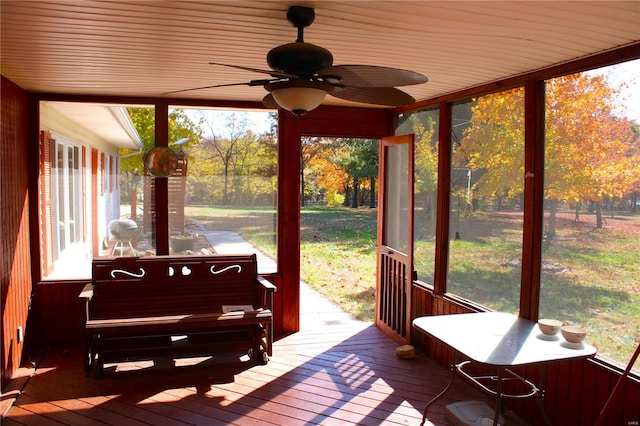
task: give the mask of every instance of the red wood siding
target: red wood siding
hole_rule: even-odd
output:
[[[6,383],[19,366],[26,336],[31,331],[27,329],[27,318],[32,285],[28,202],[29,197],[27,125],[27,93],[2,76],[1,83],[1,98],[0,177],[0,203],[2,220],[0,220],[0,287],[2,318],[2,370],[1,377],[2,383]],[[24,338],[19,342],[17,327],[22,327]]]
[[[91,148],[91,210],[92,214],[91,221],[91,231],[92,235],[97,236],[99,235],[98,223],[98,219],[99,181],[99,153],[95,148]],[[92,247],[93,253],[100,253],[100,241],[96,238],[92,238]]]
[[[81,178],[82,194],[81,205],[86,207],[88,202],[87,193],[88,188],[86,184],[87,168],[87,147],[82,146],[81,150],[82,154],[81,172],[82,180]],[[87,226],[82,226],[82,240],[86,241],[88,237],[87,232]],[[83,223],[90,219],[85,216],[86,213],[84,209],[81,214],[83,215],[82,219]]]
[[[412,287],[411,306],[412,318],[423,316],[432,315],[433,293],[429,290],[423,287],[414,284]],[[421,348],[427,348],[428,340],[423,333],[418,332],[412,328],[411,333],[411,341],[414,346]]]
[[[37,334],[38,346],[73,346],[81,344],[84,338],[84,326],[85,316],[83,303],[78,297],[87,281],[44,281],[36,284],[34,290],[33,309],[31,320]]]
[[[52,271],[54,260],[54,252],[53,241],[54,243],[53,228],[52,179],[53,168],[52,162],[55,155],[52,137],[50,132],[43,130],[40,134],[40,141],[39,152],[40,156],[39,173],[38,177],[40,198],[38,214],[39,214],[40,238],[40,253],[41,276],[46,276]]]
[[[101,151],[100,156],[99,172],[100,174],[100,184],[99,191],[100,195],[104,196],[106,193],[106,164],[105,166],[106,158],[106,154],[102,152]]]

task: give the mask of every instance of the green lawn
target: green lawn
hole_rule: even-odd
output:
[[[375,316],[375,293],[377,210],[368,208],[351,209],[347,208],[304,207],[301,211],[301,279],[339,305],[347,312],[362,320],[373,321]]]
[[[214,231],[218,230],[223,231],[234,231],[241,235],[244,239],[250,242],[268,256],[274,259],[276,258],[275,215],[275,209],[272,207],[254,207],[220,206],[213,207],[203,206],[186,206],[185,211],[186,217],[197,221],[204,225],[207,230]]]
[[[607,220],[605,229],[595,229],[582,215],[579,223],[569,216],[564,217],[558,231],[558,238],[545,246],[541,313],[545,316],[585,325],[589,333],[587,340],[598,346],[600,352],[622,363],[627,363],[640,338],[640,215]],[[301,279],[358,318],[373,322],[375,310],[375,285],[377,210],[366,208],[353,209],[348,208],[304,207],[301,211]],[[521,227],[520,215],[475,214],[459,228],[463,239],[451,242],[452,250],[449,275],[450,290],[496,309],[517,312],[519,296],[521,233],[514,231]],[[202,222],[209,229],[235,230],[267,254],[275,258],[274,208],[187,207],[187,215]],[[433,240],[416,241],[416,267],[420,278],[429,283],[433,264]],[[473,227],[475,238],[465,238],[469,233],[464,226]]]

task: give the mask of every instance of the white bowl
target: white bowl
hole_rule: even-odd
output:
[[[575,344],[581,343],[586,336],[586,331],[584,328],[576,326],[563,326],[561,329],[561,333],[567,342],[572,343],[577,343]]]
[[[540,319],[538,322],[538,326],[542,333],[546,335],[553,336],[557,334],[560,330],[562,326],[562,322],[558,320],[550,319]]]

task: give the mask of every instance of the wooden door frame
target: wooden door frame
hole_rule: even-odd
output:
[[[300,327],[300,183],[299,177],[301,148],[300,139],[304,136],[320,136],[342,138],[380,139],[393,133],[393,123],[394,115],[391,110],[364,108],[322,106],[299,118],[286,111],[280,111],[279,115],[278,202],[277,228],[278,272],[268,278],[278,286],[278,290],[275,294],[274,311],[280,315],[274,317],[274,326],[277,332],[289,333],[299,331]]]
[[[375,324],[399,344],[409,344],[411,340],[412,302],[412,288],[415,274],[413,260],[414,243],[413,232],[414,225],[413,221],[414,199],[414,154],[415,140],[413,134],[385,137],[381,139],[379,150],[379,174],[377,240],[377,248]],[[395,146],[405,144],[409,145],[407,171],[409,192],[407,196],[407,242],[406,253],[403,254],[382,243],[385,232],[384,208],[386,203],[385,182],[386,171],[385,150],[387,146]],[[381,306],[383,289],[381,288],[382,284],[383,260],[386,265],[385,255],[391,250],[395,253],[394,258],[404,258],[398,262],[404,264],[404,270],[399,272],[404,278],[404,293],[400,292],[400,295],[404,294],[406,298],[402,303],[404,316],[399,322],[404,323],[395,328],[384,322],[382,318]]]

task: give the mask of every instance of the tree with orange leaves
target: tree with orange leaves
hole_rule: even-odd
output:
[[[608,84],[604,75],[592,75],[581,73],[550,80],[547,84],[546,133],[546,164],[545,185],[547,198],[577,203],[584,199],[594,202],[597,218],[597,227],[602,227],[602,205],[607,199],[626,196],[631,191],[640,174],[640,140],[633,130],[633,122],[620,116],[616,109],[621,88],[615,88]]]
[[[615,87],[607,82],[605,76],[581,73],[550,80],[546,84],[545,177],[545,196],[550,202],[551,210],[548,237],[555,236],[555,214],[559,201],[577,203],[586,200],[594,203],[597,216],[597,226],[602,228],[602,205],[606,200],[631,194],[640,174],[640,140],[632,122],[620,114],[618,98],[624,87]],[[463,164],[482,176],[474,184],[474,194],[514,197],[523,191],[524,139],[524,91],[520,88],[482,97],[475,102],[470,126],[464,131],[464,137],[454,156],[454,164]]]

